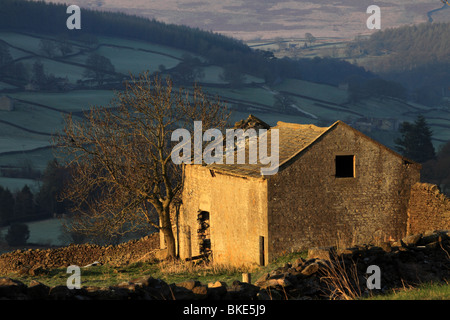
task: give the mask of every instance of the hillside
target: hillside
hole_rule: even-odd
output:
[[[138,0],[131,3],[117,0],[78,0],[77,2],[82,8],[117,12],[118,11],[137,15],[170,23],[181,24],[205,30],[209,30],[248,41],[254,39],[273,39],[277,37],[287,38],[294,37],[303,37],[305,33],[309,32],[318,37],[342,37],[353,38],[359,34],[372,34],[366,27],[366,10],[369,5],[375,4],[380,6],[383,17],[382,28],[391,28],[406,24],[414,24],[428,21],[429,15],[436,21],[449,21],[449,15],[435,10],[441,7],[442,3],[438,0],[431,0],[401,1],[387,0],[378,3],[371,1],[349,0],[341,0],[330,2],[315,2],[310,0],[242,1],[233,0],[211,1],[186,0],[182,1],[172,0],[156,0],[152,1]],[[66,3],[66,0],[44,0],[48,2]]]
[[[30,166],[42,171],[53,156],[50,141],[51,135],[62,128],[62,117],[69,112],[77,116],[94,105],[106,105],[113,96],[113,90],[121,88],[123,80],[131,73],[137,73],[148,70],[173,77],[180,86],[191,88],[194,81],[198,81],[209,94],[221,96],[233,111],[233,122],[245,118],[252,113],[273,126],[278,121],[305,123],[328,126],[339,118],[386,145],[392,147],[398,125],[402,121],[413,121],[418,114],[425,114],[434,133],[434,144],[438,146],[450,139],[449,131],[450,119],[449,110],[387,97],[373,97],[349,104],[345,79],[355,74],[365,78],[375,77],[363,69],[337,60],[305,60],[301,63],[286,59],[275,59],[266,52],[254,51],[239,41],[209,32],[113,13],[84,11],[83,30],[75,35],[55,31],[51,24],[65,23],[66,14],[60,16],[53,14],[65,6],[52,5],[47,7],[42,2],[20,8],[25,17],[12,19],[14,11],[4,15],[0,23],[0,52],[7,57],[0,80],[0,96],[6,95],[14,99],[14,111],[0,111],[0,168],[3,175],[0,179],[0,183],[16,189],[30,180],[8,178],[6,172]],[[86,70],[94,71],[96,67],[87,64],[87,60],[93,53],[107,58],[115,69],[105,73],[105,79],[101,83],[86,75]],[[224,69],[237,68],[242,75],[237,84],[223,77]],[[278,95],[289,96],[291,103],[287,108],[277,109],[274,105]],[[43,12],[47,23],[34,27],[36,22],[31,14],[39,9]],[[53,43],[53,50],[45,51],[42,44]],[[18,0],[5,0],[2,5],[13,5]],[[62,52],[62,45],[70,46],[70,52]],[[46,81],[35,81],[38,74]]]

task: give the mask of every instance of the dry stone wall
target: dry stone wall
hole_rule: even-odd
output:
[[[407,234],[423,233],[429,231],[450,229],[450,199],[440,192],[439,188],[436,185],[427,183],[418,183],[413,186],[409,203],[408,213]]]
[[[40,250],[41,249],[17,250],[0,255],[0,274],[6,274],[12,272],[24,272],[32,274],[40,271],[38,270],[65,267],[72,265],[76,265],[81,267],[96,262],[103,264],[107,263],[111,265],[119,265],[142,260],[155,258],[159,250],[159,234],[155,234],[136,240],[132,240],[122,244],[116,245],[102,246],[89,244],[71,245],[65,247]]]

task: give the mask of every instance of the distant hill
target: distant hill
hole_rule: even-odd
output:
[[[316,1],[308,0],[297,1],[277,0],[266,1],[258,0],[239,1],[233,0],[214,0],[210,1],[194,0],[135,0],[131,1],[111,0],[77,0],[76,4],[87,9],[120,12],[136,15],[169,23],[180,24],[205,30],[210,30],[239,39],[247,40],[259,38],[264,39],[303,37],[307,31],[318,37],[339,37],[352,38],[360,34],[370,34],[374,31],[366,29],[366,21],[369,15],[365,12],[369,6],[374,4],[380,6],[382,14],[382,29],[391,28],[409,24],[416,24],[428,21],[428,15],[431,11],[431,16],[435,21],[450,21],[450,15],[442,11],[432,12],[442,6],[441,0],[385,0],[381,1],[357,0]],[[68,0],[44,0],[48,2],[64,3]]]
[[[399,82],[409,89],[414,99],[418,102],[430,104],[439,104],[443,97],[450,97],[450,23],[436,23],[435,22],[389,29],[374,33],[366,40],[356,40],[348,45],[358,60],[358,64],[385,78]]]
[[[127,15],[122,13],[106,12],[88,9],[82,9],[82,30],[69,31],[66,27],[66,5],[22,0],[2,0],[0,14],[0,29],[38,33],[59,36],[63,35],[73,40],[82,40],[90,35],[119,37],[129,39],[139,40],[176,48],[205,57],[209,63],[226,67],[232,65],[237,69],[254,76],[263,78],[269,82],[279,81],[284,78],[302,78],[302,72],[299,68],[299,64],[289,59],[276,59],[265,51],[253,50],[241,41],[215,33],[180,25],[168,24],[159,21],[136,16]],[[363,69],[357,68],[346,62],[334,61],[333,68],[338,67],[342,77],[357,74],[362,77],[371,77]],[[323,68],[325,64],[321,64],[314,81],[336,84],[340,81],[330,81],[327,75],[323,74]],[[314,72],[314,66],[318,66],[316,60],[311,66]],[[331,72],[331,68],[326,71]]]

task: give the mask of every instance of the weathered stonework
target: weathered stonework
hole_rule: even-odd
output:
[[[413,186],[409,203],[407,232],[408,234],[425,233],[429,231],[450,229],[450,199],[440,192],[439,188],[435,185],[427,183],[418,183]]]
[[[209,169],[201,166],[185,166],[185,186],[183,198],[183,206],[180,213],[180,219],[178,236],[181,258],[187,258],[199,255],[199,242],[197,238],[198,223],[197,218],[198,210],[210,212],[210,226],[211,248],[214,255],[214,261],[220,263],[239,264],[250,261],[259,261],[259,246],[258,242],[259,236],[267,237],[267,180],[243,177],[239,178],[234,176],[216,172],[213,177]]]
[[[274,257],[284,250],[297,250],[319,245],[347,245],[387,240],[391,238],[397,239],[405,235],[406,230],[407,208],[411,186],[420,179],[417,167],[391,151],[344,124],[341,124],[330,130],[306,150],[291,160],[291,164],[268,179],[269,195],[269,220],[270,256]],[[354,155],[354,177],[339,178],[335,176],[335,155]]]
[[[137,240],[133,240],[117,245],[102,246],[90,244],[85,244],[71,245],[59,248],[20,250],[5,253],[0,256],[0,276],[12,272],[27,273],[32,274],[37,273],[42,270],[65,267],[72,265],[83,266],[97,262],[101,264],[120,265],[141,261],[156,259],[159,250],[158,246],[159,238],[158,234],[153,234]]]
[[[186,165],[185,170],[185,185],[183,195],[183,203],[178,226],[179,251],[182,258],[188,258],[200,254],[197,239],[197,213],[204,210],[210,214],[210,241],[214,261],[236,265],[247,264],[266,264],[287,251],[299,250],[322,245],[349,245],[356,243],[384,241],[404,237],[407,229],[407,210],[412,186],[420,180],[420,165],[412,162],[339,121],[328,128],[319,128],[314,126],[280,123],[276,126],[280,133],[280,166],[277,174],[265,176],[259,174],[259,167],[224,165]],[[337,156],[351,156],[351,177],[337,177]]]

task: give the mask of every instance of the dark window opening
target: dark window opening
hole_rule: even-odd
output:
[[[210,228],[210,216],[209,212],[205,211],[199,211],[197,219],[199,228],[197,229],[199,244],[199,250],[201,255],[209,255],[211,252],[211,248],[210,231],[209,226]]]
[[[351,177],[355,177],[354,170],[354,155],[343,155],[341,156],[336,156],[335,163],[336,167],[336,171],[335,176],[339,178]]]

